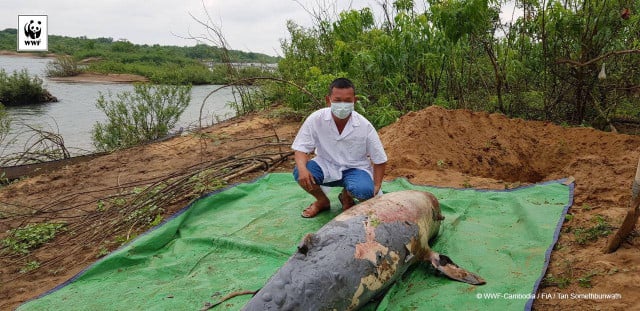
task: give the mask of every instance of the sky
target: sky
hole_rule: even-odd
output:
[[[368,6],[380,17],[380,0],[183,0],[151,0],[147,1],[129,0],[108,0],[88,1],[66,0],[2,0],[0,4],[0,30],[8,28],[22,28],[18,25],[18,15],[48,15],[48,34],[74,37],[85,36],[89,38],[110,37],[116,40],[125,39],[135,44],[192,46],[199,42],[188,37],[207,36],[206,28],[195,20],[207,21],[210,17],[211,21],[222,33],[230,49],[261,53],[274,56],[282,56],[280,40],[289,38],[286,24],[288,20],[293,20],[299,25],[307,27],[313,25],[313,17],[308,11],[321,6],[329,9],[330,13],[336,13],[348,8],[359,9]],[[417,0],[416,5],[419,11],[424,2]]]

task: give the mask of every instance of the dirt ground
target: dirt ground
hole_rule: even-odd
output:
[[[603,132],[587,128],[565,128],[548,123],[509,119],[501,115],[431,107],[404,116],[379,132],[389,157],[386,179],[405,177],[415,183],[441,186],[501,189],[572,176],[576,179],[575,198],[557,245],[552,253],[546,280],[539,292],[550,294],[534,302],[534,310],[640,310],[637,294],[640,287],[640,241],[634,233],[616,253],[604,255],[601,250],[608,238],[595,235],[591,241],[579,234],[599,224],[614,230],[621,222],[631,197],[631,187],[640,155],[640,137]],[[106,197],[135,182],[167,176],[201,163],[234,154],[252,145],[292,140],[300,124],[299,120],[282,118],[271,112],[236,118],[208,128],[201,134],[188,134],[170,140],[120,151],[86,162],[16,182],[0,190],[0,238],[6,236],[5,232],[22,224],[12,221],[14,213],[30,212],[37,215],[52,206],[58,206],[57,217],[67,216],[94,209],[97,197]],[[104,240],[75,240],[68,237],[73,232],[62,232],[55,240],[25,256],[0,255],[0,310],[13,309],[23,302],[47,291],[84,269],[99,257]],[[189,203],[187,198],[165,206],[165,216],[170,215]],[[578,294],[619,294],[620,299],[572,298]],[[230,180],[234,182],[250,180],[265,172],[259,170]],[[290,158],[271,170],[289,172],[294,164]],[[97,221],[84,223],[98,232],[109,224]],[[41,263],[39,268],[25,272],[19,272],[33,260]],[[51,202],[69,202],[74,208],[64,208]]]

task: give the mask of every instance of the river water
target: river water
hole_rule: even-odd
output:
[[[11,143],[4,141],[0,147],[0,157],[22,151],[34,142],[33,131],[29,130],[28,126],[60,134],[64,140],[64,144],[72,154],[80,154],[94,151],[91,136],[91,130],[96,122],[105,122],[107,119],[103,112],[96,108],[95,103],[101,92],[108,100],[110,92],[115,100],[115,94],[133,90],[133,86],[129,84],[101,83],[71,83],[51,81],[45,77],[45,70],[50,58],[36,58],[0,55],[0,67],[10,74],[15,70],[27,69],[30,75],[38,75],[43,81],[43,87],[59,100],[58,102],[5,108],[12,121],[9,137]],[[234,100],[230,87],[218,91],[208,98],[203,110],[202,126],[209,125],[231,117],[236,113],[226,104]],[[200,108],[205,97],[213,90],[219,87],[215,85],[193,86],[191,93],[191,103],[179,119],[176,129],[197,126],[199,122]]]

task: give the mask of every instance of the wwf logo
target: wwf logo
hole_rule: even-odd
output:
[[[17,51],[48,51],[48,15],[18,15],[18,20],[17,27],[19,30],[17,34]]]
[[[42,22],[40,21],[34,22],[34,20],[30,20],[29,22],[24,25],[24,32],[26,36],[32,39],[36,39],[40,38],[41,33],[42,29]]]

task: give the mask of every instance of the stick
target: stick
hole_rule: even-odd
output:
[[[607,245],[603,251],[605,253],[611,253],[616,251],[621,244],[634,229],[640,214],[639,207],[640,209],[640,161],[639,161],[635,177],[632,188],[632,198],[626,215],[621,225],[617,231],[609,240]]]
[[[213,303],[206,303],[202,309],[199,310],[204,311],[209,310],[226,301],[237,296],[246,295],[255,295],[256,291],[244,290],[246,291],[239,291],[233,292],[220,299],[221,300],[217,302],[212,304]]]

